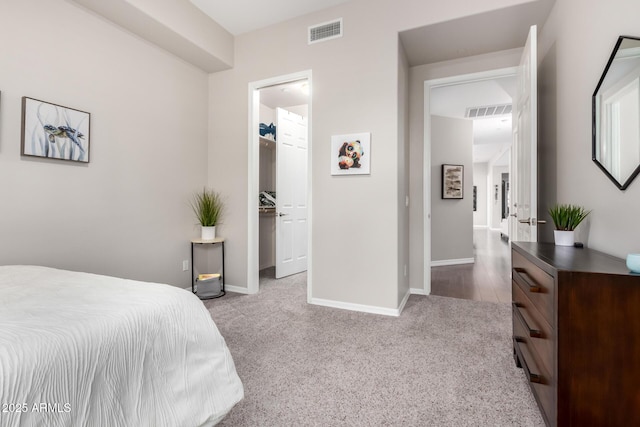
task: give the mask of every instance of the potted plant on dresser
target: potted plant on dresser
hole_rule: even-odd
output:
[[[554,235],[555,244],[559,246],[573,246],[575,242],[574,230],[590,213],[592,211],[586,211],[583,207],[570,204],[558,204],[548,209],[555,226]]]
[[[220,194],[210,189],[204,188],[201,192],[194,194],[191,204],[193,211],[201,226],[201,240],[215,240],[215,227],[221,217],[223,211],[224,205]]]

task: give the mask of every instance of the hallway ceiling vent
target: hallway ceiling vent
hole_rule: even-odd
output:
[[[512,104],[503,104],[501,105],[484,106],[474,107],[470,107],[466,109],[465,117],[473,119],[478,118],[491,117],[512,114]]]
[[[342,18],[329,22],[324,23],[309,27],[308,36],[308,44],[310,44],[337,38],[342,37],[343,33]]]

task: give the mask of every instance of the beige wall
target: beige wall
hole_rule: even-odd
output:
[[[313,200],[314,297],[396,309],[405,288],[402,275],[407,256],[406,237],[408,230],[403,223],[403,165],[421,158],[422,105],[413,108],[425,79],[506,66],[510,54],[491,55],[411,70],[408,84],[410,105],[409,150],[402,148],[407,114],[402,112],[402,75],[406,66],[398,49],[398,31],[526,2],[522,0],[492,0],[471,4],[463,0],[434,5],[418,0],[357,0],[237,38],[234,53],[236,68],[212,75],[208,80],[203,73],[69,2],[9,1],[1,18],[3,39],[12,39],[0,58],[2,91],[0,158],[2,178],[19,184],[3,188],[1,195],[11,209],[1,218],[0,229],[11,246],[0,249],[2,262],[31,262],[186,285],[190,274],[181,272],[181,260],[188,258],[188,237],[197,234],[186,200],[205,181],[224,193],[229,208],[218,233],[228,236],[227,276],[232,285],[246,286],[247,256],[247,83],[307,69],[313,70]],[[87,166],[70,166],[20,159],[17,149],[20,96],[29,95],[92,112],[92,162]],[[327,144],[332,133],[372,131],[372,175],[346,178],[329,176]],[[422,193],[420,168],[411,172],[410,229],[411,279],[412,288],[422,283],[422,211]],[[344,18],[345,36],[341,39],[309,46],[306,42],[307,26],[339,17]],[[43,205],[53,227],[40,223]],[[76,215],[72,226],[65,224],[69,211]],[[228,35],[224,35],[222,48],[228,58]],[[25,193],[33,197],[25,203],[16,203]],[[44,244],[30,245],[31,238],[46,240]],[[64,193],[53,183],[69,185]],[[75,23],[71,25],[51,25],[51,21]],[[60,51],[72,55],[60,62]],[[380,200],[397,200],[397,204],[381,204]],[[353,262],[363,268],[344,268]],[[208,136],[208,148],[200,142]]]
[[[444,261],[474,258],[473,246],[472,183],[473,167],[472,159],[473,125],[472,120],[450,118],[432,115],[431,120],[431,175],[431,221],[432,225],[431,240],[432,261]],[[442,164],[464,165],[463,188],[463,199],[442,199]]]
[[[398,273],[403,267],[399,252],[399,212],[396,204],[381,201],[399,200],[398,166],[399,158],[398,125],[398,31],[519,3],[523,1],[496,0],[473,4],[460,0],[433,5],[417,0],[355,1],[237,37],[235,44],[234,69],[213,74],[210,79],[210,184],[228,195],[233,216],[224,222],[224,233],[228,238],[229,282],[234,286],[247,287],[247,193],[248,83],[305,70],[312,70],[312,183],[313,187],[312,270],[313,298],[393,309],[397,308],[399,284]],[[330,152],[328,148],[331,134],[371,132],[371,176],[334,177],[329,174]],[[308,26],[335,19],[344,18],[344,38],[307,46],[306,35]]]
[[[213,72],[230,68],[233,64],[233,36],[188,0],[167,0],[163,1],[151,0],[71,0],[96,13],[117,25],[168,51],[207,72]]]
[[[403,47],[399,44],[398,79],[398,190],[397,194],[398,200],[398,294],[398,304],[402,304],[403,299],[410,293],[409,272],[409,208],[407,204],[409,193],[409,113],[408,108],[409,96],[408,92],[409,88],[408,80],[409,72],[408,61]]]
[[[559,0],[539,36],[541,94],[539,110],[541,114],[540,139],[543,143],[541,161],[546,161],[546,166],[539,166],[550,173],[552,177],[546,177],[544,187],[553,189],[557,184],[557,195],[552,192],[542,194],[540,206],[547,206],[555,202],[580,204],[593,211],[585,225],[579,227],[578,239],[586,243],[591,247],[623,258],[627,253],[640,251],[640,228],[637,223],[640,207],[640,182],[637,178],[623,193],[603,174],[591,160],[591,102],[593,93],[619,35],[640,36],[637,18],[640,14],[640,2],[623,0],[604,2],[593,0]],[[551,219],[546,212],[539,212],[540,218]]]
[[[173,284],[184,287],[190,286],[190,272],[182,272],[182,260],[189,259],[189,240],[199,234],[187,200],[206,183],[207,121],[207,76],[202,71],[139,39],[67,1],[4,0],[0,17],[0,40],[4,40],[0,57],[0,89],[2,93],[0,112],[0,192],[2,207],[0,219],[0,264],[35,264]],[[90,164],[82,164],[20,157],[21,96],[27,96],[91,112]]]

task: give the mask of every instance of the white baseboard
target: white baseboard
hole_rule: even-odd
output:
[[[501,231],[501,228],[489,228],[490,231]]]
[[[249,288],[236,286],[226,284],[224,285],[225,291],[226,291],[238,293],[243,294],[250,294],[250,293],[248,289]]]
[[[399,317],[401,310],[399,309],[392,309],[374,306],[370,306],[358,304],[315,298],[311,298],[309,303],[311,304],[328,307],[348,310],[376,314]],[[406,299],[408,299],[408,295],[407,293]]]
[[[474,225],[473,228],[476,229],[486,229],[490,227],[487,225]]]
[[[427,292],[425,292],[424,288],[410,288],[410,293],[416,295],[428,295]]]
[[[411,294],[410,290],[408,290],[405,295],[399,306],[398,311],[398,315],[400,315],[404,309],[405,306]]]
[[[462,259],[453,259],[445,260],[431,261],[431,265],[432,267],[443,266],[456,265],[467,264],[471,264],[475,263],[475,259],[473,258],[464,258]]]

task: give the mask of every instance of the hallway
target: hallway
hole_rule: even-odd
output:
[[[475,264],[470,264],[436,267],[432,267],[432,295],[474,300],[511,303],[510,258],[510,244],[500,239],[500,232],[487,229],[474,229],[473,235],[474,239],[474,246]]]

